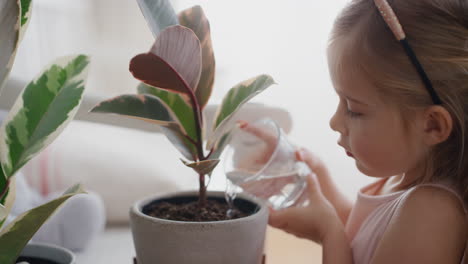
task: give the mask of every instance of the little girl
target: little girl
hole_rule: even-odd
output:
[[[341,13],[334,24],[328,48],[329,68],[334,87],[340,99],[336,112],[330,122],[331,128],[340,134],[339,144],[347,155],[355,160],[357,168],[366,175],[377,178],[376,182],[361,189],[354,204],[348,201],[338,190],[332,180],[324,163],[308,151],[300,150],[297,154],[298,158],[306,162],[316,174],[308,178],[310,206],[297,207],[271,212],[270,225],[323,245],[323,263],[345,263],[463,263],[467,234],[465,207],[468,199],[468,0],[387,0],[353,0]]]

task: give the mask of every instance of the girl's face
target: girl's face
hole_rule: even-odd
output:
[[[369,176],[384,177],[403,174],[417,169],[424,154],[422,138],[418,132],[419,123],[422,118],[417,114],[407,127],[403,121],[403,117],[396,107],[378,95],[377,88],[355,69],[346,69],[345,65],[340,65],[341,69],[337,71],[335,56],[330,56],[337,49],[329,48],[329,66],[334,87],[339,97],[339,102],[336,112],[330,121],[331,128],[341,134],[338,143],[345,150],[347,155],[355,159],[357,168],[363,173]]]

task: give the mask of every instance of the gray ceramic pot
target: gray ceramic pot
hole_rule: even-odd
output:
[[[173,221],[151,217],[141,212],[145,206],[156,200],[174,197],[183,197],[198,196],[198,192],[193,191],[149,198],[138,202],[130,209],[130,220],[136,252],[138,264],[218,264],[260,264],[263,255],[265,235],[268,218],[268,208],[257,199],[240,194],[235,201],[245,203],[256,208],[256,212],[247,217],[232,220],[211,222],[191,222]],[[224,192],[209,192],[208,197],[224,197]]]
[[[75,257],[73,253],[67,249],[53,245],[46,244],[40,243],[29,243],[23,250],[20,255],[20,257],[28,257],[39,258],[52,261],[59,264],[75,264]]]

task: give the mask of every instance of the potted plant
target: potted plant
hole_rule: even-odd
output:
[[[138,94],[126,94],[102,102],[90,111],[98,113],[113,113],[150,122],[160,126],[163,132],[183,156],[182,162],[197,173],[199,181],[199,192],[178,193],[153,197],[137,202],[131,209],[131,224],[137,256],[138,264],[157,263],[205,263],[261,263],[268,212],[263,203],[251,197],[243,196],[235,201],[238,208],[230,208],[225,201],[223,192],[208,193],[206,180],[219,162],[219,157],[229,141],[232,120],[236,111],[249,100],[273,84],[274,80],[269,75],[260,75],[240,83],[233,87],[226,95],[215,116],[213,128],[206,128],[203,112],[211,94],[214,80],[215,62],[211,40],[209,23],[201,7],[197,6],[187,9],[176,15],[168,0],[138,0],[141,9],[156,40],[150,51],[136,56],[130,62],[130,71],[134,77],[142,82],[138,87]],[[206,137],[208,129],[213,129],[208,140]]]
[[[4,224],[12,206],[15,196],[15,173],[33,157],[53,141],[73,118],[80,104],[84,89],[84,82],[89,61],[88,56],[79,55],[59,59],[53,62],[39,77],[28,84],[14,104],[8,115],[0,128],[0,227]],[[25,247],[28,242],[34,234],[56,209],[72,196],[83,192],[81,185],[74,185],[60,197],[22,214],[0,230],[0,263],[5,264],[15,263],[26,259],[30,264],[41,263],[51,263],[68,264],[73,263],[73,255],[66,258],[64,254],[70,254],[68,250],[52,246],[32,244]],[[0,25],[0,88],[3,87],[12,66],[19,43],[25,31],[31,12],[31,0],[4,0],[0,5],[0,17],[3,21]],[[24,258],[17,258],[24,249]]]

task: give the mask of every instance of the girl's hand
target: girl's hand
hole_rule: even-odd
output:
[[[320,184],[321,187],[323,178],[328,178],[329,174],[328,169],[323,161],[317,156],[306,148],[300,148],[296,151],[295,155],[297,160],[306,163],[312,172],[316,174],[316,178]]]
[[[278,135],[271,134],[272,132],[250,124],[247,122],[240,119],[237,123],[240,129],[256,137],[264,142],[264,147],[253,153],[249,156],[244,156],[242,160],[238,160],[239,164],[238,166],[242,168],[252,168],[264,166],[268,161],[273,153],[276,147],[278,140]]]
[[[307,177],[307,193],[309,201],[309,205],[306,207],[292,207],[277,211],[270,209],[269,225],[281,229],[298,237],[309,239],[318,243],[322,243],[327,236],[335,233],[343,230],[343,226],[334,208],[328,200],[323,195],[315,175],[313,173]]]
[[[296,159],[304,162],[308,165],[311,171],[316,174],[316,178],[319,183],[322,192],[326,199],[332,204],[336,211],[342,222],[342,223],[346,223],[352,207],[352,203],[348,199],[338,188],[332,179],[332,178],[327,167],[323,161],[311,152],[306,149],[302,148],[296,152]]]

